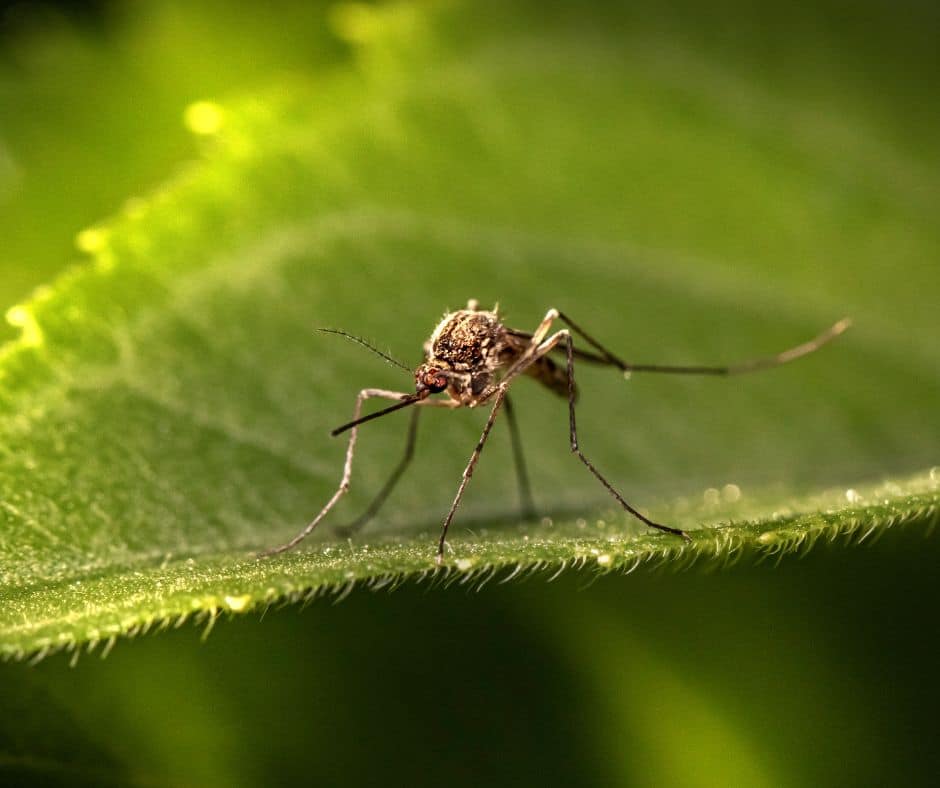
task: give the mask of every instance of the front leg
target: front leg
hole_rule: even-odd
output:
[[[404,455],[386,483],[364,513],[350,524],[343,526],[338,526],[334,529],[337,535],[343,538],[349,538],[363,528],[378,512],[395,487],[401,477],[413,458],[420,408],[424,407],[453,408],[461,406],[458,401],[449,398],[440,400],[425,399],[414,403],[414,408],[408,430]]]
[[[286,543],[261,552],[258,557],[265,557],[288,551],[294,547],[310,534],[344,494],[348,491],[352,468],[352,464],[358,432],[359,424],[355,423],[360,419],[363,402],[370,398],[379,398],[402,401],[412,395],[380,389],[362,389],[356,399],[353,422],[347,447],[343,473],[339,486],[333,495],[324,506],[316,517],[311,521],[295,536]]]
[[[449,526],[459,505],[465,489],[468,484],[495,420],[497,414],[506,397],[507,388],[505,384],[501,384],[496,391],[492,408],[480,439],[473,452],[463,473],[462,478],[452,505],[443,523],[436,558],[437,564],[441,564],[443,560],[445,543]]]
[[[406,444],[403,456],[385,484],[364,513],[348,525],[334,527],[335,534],[343,538],[348,538],[363,528],[378,512],[395,487],[409,465],[413,457],[417,433],[418,420],[421,411],[416,407],[412,412],[406,439]]]

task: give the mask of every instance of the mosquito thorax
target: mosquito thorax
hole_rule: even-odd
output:
[[[433,332],[426,346],[428,364],[436,363],[454,371],[471,373],[494,369],[498,365],[504,330],[496,312],[465,309],[446,314]]]

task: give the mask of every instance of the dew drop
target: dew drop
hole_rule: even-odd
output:
[[[596,560],[599,565],[604,566],[610,565],[612,559],[610,555],[605,553],[597,556]]]
[[[75,237],[75,245],[81,251],[90,254],[94,254],[103,250],[107,244],[108,236],[108,232],[100,228],[86,228],[77,233]]]
[[[735,484],[726,484],[722,489],[722,498],[726,501],[732,503],[739,501],[742,495],[740,487]]]
[[[37,346],[42,344],[43,338],[42,330],[31,309],[22,305],[15,305],[7,310],[5,317],[8,323],[13,326],[21,329],[21,335],[20,340],[24,345]]]
[[[718,505],[720,501],[720,492],[715,488],[709,488],[704,491],[703,496],[704,503],[707,505],[712,506]]]
[[[209,136],[216,134],[221,130],[224,120],[224,114],[222,109],[218,104],[208,101],[198,101],[189,105],[184,112],[184,122],[187,128],[196,135]]]
[[[846,500],[850,503],[856,503],[860,501],[862,497],[855,489],[851,488],[845,491],[845,496]]]
[[[244,595],[233,596],[229,595],[225,596],[223,601],[230,610],[234,612],[239,612],[245,610],[251,601],[251,595],[246,594]]]

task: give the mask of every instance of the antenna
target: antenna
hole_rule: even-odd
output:
[[[341,330],[328,328],[317,328],[316,331],[342,336],[364,347],[385,360],[385,361],[410,373],[412,370],[389,355],[379,350],[366,340],[360,337],[355,336]]]

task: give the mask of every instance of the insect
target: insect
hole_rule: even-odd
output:
[[[691,541],[689,534],[678,528],[654,522],[632,506],[581,450],[576,425],[576,403],[575,360],[611,366],[625,373],[641,372],[725,376],[752,372],[775,367],[814,352],[846,330],[851,320],[840,320],[817,337],[775,355],[723,366],[679,366],[627,363],[612,353],[558,309],[549,309],[536,329],[530,333],[510,328],[502,322],[497,307],[490,311],[480,309],[477,300],[470,300],[466,308],[445,314],[425,344],[425,361],[414,370],[415,392],[405,393],[373,388],[362,389],[356,398],[352,420],[332,430],[332,436],[350,432],[340,485],[318,514],[292,539],[259,555],[268,556],[292,549],[312,532],[348,490],[359,427],[366,422],[414,405],[404,456],[365,514],[352,524],[346,532],[358,529],[375,515],[412,459],[419,411],[425,407],[458,408],[490,405],[490,412],[480,438],[467,463],[449,511],[443,521],[436,553],[437,564],[443,561],[447,533],[499,412],[506,411],[524,509],[531,514],[533,510],[515,416],[507,393],[515,380],[524,375],[533,378],[568,401],[570,450],[627,512],[654,529]],[[363,402],[373,398],[392,400],[395,404],[362,416]],[[331,330],[361,344],[397,366],[410,370],[362,340],[340,331]],[[575,335],[592,349],[587,350],[574,346]],[[557,320],[566,326],[551,333]],[[555,355],[563,353],[563,363]]]

